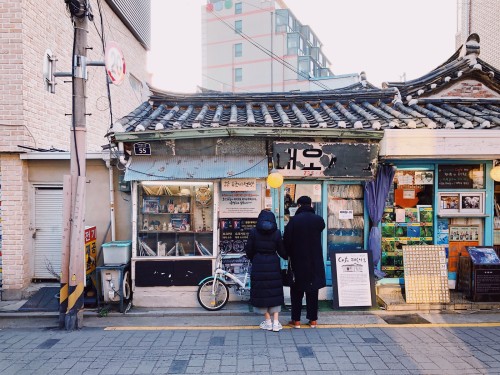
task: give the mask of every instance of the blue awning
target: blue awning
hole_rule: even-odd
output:
[[[237,178],[266,178],[268,173],[267,157],[259,156],[181,156],[157,157],[133,157],[125,172],[124,181],[139,181],[174,180],[197,179],[201,180],[208,179]]]

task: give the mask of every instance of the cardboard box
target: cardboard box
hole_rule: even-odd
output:
[[[111,241],[113,242],[104,243],[102,244],[103,252],[103,257],[104,265],[108,265],[125,264],[129,262],[131,258],[131,241]]]

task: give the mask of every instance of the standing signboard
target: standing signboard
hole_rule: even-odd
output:
[[[351,251],[331,251],[330,255],[332,271],[332,283],[334,296],[333,305],[334,309],[351,308],[368,308],[376,306],[372,253],[365,250],[353,250]]]

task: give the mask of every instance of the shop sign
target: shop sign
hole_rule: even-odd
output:
[[[221,198],[219,204],[219,218],[248,218],[257,217],[261,210],[262,199],[261,195],[260,182],[256,187],[256,191],[221,191]]]
[[[256,191],[256,179],[222,179],[221,184],[221,190],[224,191]]]
[[[86,275],[88,275],[95,271],[96,267],[97,258],[96,237],[96,226],[92,226],[90,227],[86,227],[84,232],[85,248],[86,271]]]
[[[275,142],[273,146],[273,157],[274,165],[283,176],[296,177],[337,177],[372,178],[377,159],[378,148],[378,144],[358,143],[337,143],[293,142]]]
[[[140,142],[138,143],[134,143],[134,154],[137,155],[151,155],[151,147],[149,143]]]

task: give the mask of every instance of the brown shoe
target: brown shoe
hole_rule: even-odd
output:
[[[308,324],[310,327],[311,328],[317,328],[317,321],[315,320],[311,321],[309,321]]]
[[[292,320],[288,322],[288,325],[292,327],[292,328],[296,328],[297,329],[301,328],[300,321],[299,321]]]

